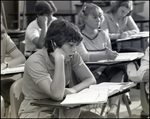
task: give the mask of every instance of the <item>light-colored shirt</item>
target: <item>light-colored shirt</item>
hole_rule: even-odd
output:
[[[26,55],[26,51],[36,51],[38,49],[36,45],[32,42],[35,37],[40,37],[41,32],[41,28],[39,27],[37,23],[37,19],[35,19],[35,20],[31,22],[28,26],[26,30],[25,37],[25,53]]]
[[[89,38],[89,37],[82,33],[83,35],[83,42],[77,46],[77,50],[85,62],[86,61],[90,61],[90,53],[88,52],[97,51],[104,51],[105,49],[105,45],[110,48],[111,48],[111,43],[110,39],[108,35],[104,30],[100,30],[97,35],[97,36],[92,39]]]
[[[38,86],[38,83],[43,80],[53,80],[54,73],[55,67],[54,59],[51,55],[49,56],[47,52],[47,49],[44,48],[39,50],[31,56],[29,58],[26,62],[25,65],[23,80],[23,86],[22,91],[25,96],[26,97],[30,99],[38,99],[51,98],[43,92]],[[72,77],[72,73],[71,72],[72,70],[76,70],[81,66],[84,64],[85,65],[82,59],[78,53],[76,52],[72,59],[65,64],[65,69],[66,85],[68,85]],[[80,73],[83,73],[84,75],[84,71]]]
[[[103,23],[102,24],[101,29],[103,29],[107,31],[109,33],[110,39],[118,39],[118,35],[115,34],[122,32],[126,32],[130,35],[134,34],[135,33],[139,32],[139,28],[138,27],[131,16],[124,17],[120,19],[118,23],[116,23],[113,17],[113,14],[109,13],[105,13],[104,15],[105,19]]]
[[[141,64],[137,72],[137,74],[140,82],[142,80],[144,75],[147,70],[149,70],[149,45],[145,51],[145,54],[143,58],[141,60]]]
[[[37,51],[39,48],[33,43],[33,39],[37,38],[35,37],[40,37],[41,32],[41,28],[39,26],[37,22],[37,19],[35,19],[35,20],[31,22],[28,26],[26,30],[25,36],[25,53],[23,54],[27,55],[25,54],[30,54],[26,52],[27,51],[32,51],[30,52],[34,51]],[[52,21],[53,21],[57,19],[56,17],[52,17],[52,19],[50,23],[51,25]]]
[[[5,33],[2,38],[1,41],[1,63],[4,63],[5,57],[7,53],[8,55],[16,49],[17,49],[16,45],[15,44],[11,39],[10,36],[9,36]]]

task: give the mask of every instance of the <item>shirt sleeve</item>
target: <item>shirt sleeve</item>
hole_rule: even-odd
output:
[[[111,42],[108,32],[103,30],[104,31],[102,31],[105,37],[105,42],[107,43],[107,47],[111,49],[112,49]]]
[[[83,61],[90,61],[90,55],[86,49],[83,43],[83,41],[77,46],[77,50],[81,57],[82,57]]]
[[[130,30],[125,31],[130,35],[134,34],[140,31],[139,30],[139,29],[135,22],[131,16],[129,16],[127,20],[127,25],[129,29]]]
[[[11,36],[6,35],[6,53],[9,54],[15,50],[16,49],[17,49],[16,45],[15,44],[10,37]]]
[[[39,37],[40,37],[39,31],[35,28],[30,28],[26,30],[26,36],[27,36],[29,40],[33,41],[34,38]]]
[[[84,62],[78,52],[76,52],[73,57],[72,60],[71,64],[73,69],[77,69],[78,68],[84,64]]]
[[[47,80],[52,80],[49,73],[48,72],[46,66],[42,63],[41,63],[37,60],[38,61],[34,61],[26,62],[25,66],[26,70],[32,78],[32,79],[37,85],[40,81]]]
[[[149,70],[149,47],[148,47],[145,52],[145,54],[143,58],[141,60],[141,64],[137,72],[137,74],[139,78],[140,81],[143,77],[146,71]]]
[[[108,15],[108,14],[103,15],[105,16],[104,22],[102,23],[101,28],[102,29],[106,31],[109,35],[110,39],[118,39],[118,34],[114,33],[110,33],[110,32],[109,28],[110,30],[109,26],[110,28],[109,23],[110,22],[112,21]]]

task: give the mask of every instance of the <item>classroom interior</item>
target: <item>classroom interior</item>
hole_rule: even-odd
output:
[[[36,16],[33,9],[36,2],[37,1],[6,1],[2,0],[1,3],[1,11],[3,18],[3,23],[9,35],[15,43],[22,53],[24,53],[25,43],[24,36],[25,38],[25,31],[29,23],[34,20]],[[63,18],[68,20],[76,24],[77,15],[81,7],[83,6],[84,2],[92,2],[96,4],[101,7],[104,11],[104,12],[111,6],[112,2],[107,0],[108,1],[102,0],[98,1],[94,0],[84,1],[73,1],[69,0],[67,1],[53,1],[57,8],[57,13],[53,14],[58,18]],[[143,107],[141,99],[142,97],[142,93],[140,83],[138,83],[136,87],[132,88],[130,91],[131,104],[129,105],[132,113],[132,117],[129,116],[128,110],[125,104],[121,101],[120,109],[119,118],[146,118],[150,115],[146,114],[143,110]],[[132,15],[133,18],[141,31],[148,31],[149,33],[149,1],[142,1],[134,0],[134,9]],[[140,49],[144,49],[146,48],[141,47],[141,41],[138,42],[134,43],[133,42],[133,47],[135,47]],[[101,110],[101,108],[96,108],[98,109],[91,109],[91,111],[95,111],[96,113],[100,114]],[[7,115],[10,119],[10,114],[11,110],[7,110]],[[105,113],[107,112],[108,106],[104,111],[103,115],[105,118]],[[10,60],[8,56],[6,56],[6,60]],[[2,117],[1,115],[1,118],[8,118],[6,117]]]

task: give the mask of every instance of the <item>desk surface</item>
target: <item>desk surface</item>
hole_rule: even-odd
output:
[[[144,38],[148,38],[149,36],[149,31],[142,31],[144,32],[140,32],[134,35],[132,35],[126,38],[118,39],[117,38],[116,42],[121,42],[126,41],[139,39]]]
[[[121,65],[136,61],[136,60],[141,59],[144,55],[144,53],[136,52],[128,52],[130,53],[126,52],[128,53],[119,53],[120,58],[116,58],[115,60],[102,60],[95,62],[84,62],[88,65],[95,65],[108,66],[117,65]]]
[[[50,99],[45,99],[37,100],[33,102],[30,103],[31,105],[36,106],[41,106],[48,107],[49,106],[59,108],[74,108],[83,106],[88,105],[90,104],[85,104],[77,105],[73,107],[70,107],[61,105],[61,102],[63,101],[56,101],[49,98]],[[114,96],[120,95],[130,91],[131,90],[129,89],[133,87],[129,87],[129,88],[125,89],[122,91],[116,93],[108,97],[109,98],[113,97]]]

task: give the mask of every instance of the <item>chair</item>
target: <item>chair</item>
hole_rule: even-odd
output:
[[[23,100],[24,96],[22,92],[22,88],[23,80],[22,78],[20,79],[19,79],[12,84],[10,90],[10,97],[11,111],[11,118],[18,118],[18,112],[20,105]]]
[[[146,83],[147,82],[141,82],[140,85],[140,90],[141,104],[142,108],[145,113],[149,115],[149,103],[148,94],[147,94],[145,89]]]

